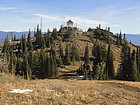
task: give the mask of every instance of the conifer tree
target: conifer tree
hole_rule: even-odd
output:
[[[10,42],[8,38],[9,37],[5,38],[4,43],[3,51],[4,55],[4,59],[5,59],[7,63],[9,63],[10,53]]]
[[[55,44],[52,48],[53,61],[54,61],[55,72],[54,77],[57,78],[58,78],[59,74],[59,72],[57,68],[57,63],[56,59],[57,61],[56,52],[56,48]]]
[[[13,51],[13,45],[11,45],[10,54],[10,58],[9,67],[9,71],[13,76],[15,74],[15,70],[16,64],[17,63],[16,60],[17,59],[16,56]]]
[[[38,36],[38,47],[40,48],[45,46],[42,44],[44,44],[42,35],[42,31],[43,30],[39,29]]]
[[[57,55],[56,62],[58,67],[62,67],[63,65],[63,61],[60,55],[58,57]]]
[[[36,29],[37,28],[34,28],[34,37],[38,37],[37,36],[36,32],[37,34]]]
[[[106,65],[104,61],[99,64],[100,75],[99,80],[105,80],[109,78],[106,78],[105,69],[105,67]]]
[[[104,63],[102,62],[105,62],[106,58],[106,50],[104,45],[100,43],[97,42],[97,44],[96,42],[92,50],[92,55],[94,56],[93,63],[93,77],[94,79],[98,79],[101,78],[100,79],[104,77],[101,77],[102,76],[98,74],[102,74],[104,72],[104,68],[102,67],[104,67]]]
[[[130,47],[129,47],[127,42],[122,45],[121,58],[120,70],[118,75],[120,79],[125,80],[130,80],[131,76],[130,78],[131,70],[130,66],[131,64],[131,60],[130,51]]]
[[[139,46],[137,46],[136,59],[138,72],[139,74],[139,72],[140,66],[139,68],[140,64],[140,56],[139,49],[140,51]]]
[[[57,31],[57,30],[58,29],[54,28],[53,27],[52,36],[55,41],[57,38],[57,34],[58,36]]]
[[[22,39],[21,37],[18,49],[18,54],[22,54],[23,52],[23,44]]]
[[[25,53],[26,48],[27,50],[27,45],[26,36],[24,34],[22,37],[22,52]]]
[[[105,63],[103,62],[102,62],[97,65],[97,69],[94,71],[94,75],[93,79],[97,80],[101,80],[105,79],[106,81],[106,76],[104,72],[105,67]]]
[[[95,71],[94,70],[94,75],[93,79],[98,80],[100,77],[101,68],[100,64],[97,64],[97,67]]]
[[[15,71],[15,75],[21,75],[21,65],[22,67],[21,62],[19,56],[17,56],[17,61]]]
[[[77,74],[82,75],[84,74],[83,64],[82,63],[77,71]]]
[[[36,45],[40,44],[39,43],[39,35],[40,37],[39,29],[39,25],[37,25],[37,29],[35,33],[36,41]]]
[[[95,62],[98,63],[102,63],[100,62],[105,61],[106,57],[106,49],[104,48],[106,48],[104,44],[100,43],[97,42],[93,48],[92,51],[93,56],[95,57],[94,62],[95,64]]]
[[[107,32],[107,41],[108,43],[112,43],[110,37],[110,27],[108,27]],[[104,35],[103,34],[103,36],[104,36]]]
[[[48,78],[51,77],[51,67],[50,56],[48,57],[47,55],[47,76]]]
[[[73,60],[80,61],[80,57],[78,49],[76,45],[77,44],[72,44],[71,51],[71,57]]]
[[[84,67],[84,79],[87,80],[88,80],[88,71],[86,67]]]
[[[42,31],[39,27],[39,25],[37,25],[37,30],[35,34],[37,35],[35,35],[36,37],[36,46],[38,46],[38,48],[45,47],[45,42],[42,36]]]
[[[14,39],[12,40],[16,41],[17,40],[16,35],[14,35]]]
[[[40,68],[39,73],[40,77],[45,77],[46,65],[46,55],[44,51],[42,50],[44,49],[41,49],[40,53],[39,62],[40,60],[39,64],[40,62]]]
[[[35,77],[40,78],[40,75],[38,74],[40,70],[40,60],[39,60],[39,57],[40,57],[40,52],[39,51],[34,52],[34,53],[32,52],[33,53],[29,52],[29,56],[30,56],[30,58],[33,58],[27,61],[29,61],[29,65],[30,63],[33,63],[30,65],[32,69],[32,75],[34,75]],[[32,56],[32,57],[31,57]],[[31,60],[31,61],[30,60]]]
[[[137,47],[136,59],[137,63],[137,69],[139,81],[140,81],[140,47],[138,45]]]
[[[51,46],[50,38],[51,32],[48,28],[48,30],[46,34],[46,46],[49,47]]]
[[[50,56],[50,67],[51,65],[50,69],[51,68],[49,73],[49,77],[52,78],[58,78],[59,73],[57,67],[56,57],[55,46],[53,46],[51,47]]]
[[[117,45],[120,46],[120,42],[118,32],[117,35]]]
[[[29,51],[28,62],[31,68],[32,70],[33,68],[33,51]]]
[[[125,44],[127,40],[126,39],[126,34],[124,33],[123,41]]]
[[[45,40],[42,36],[42,48],[45,48],[46,46]]]
[[[84,72],[85,78],[83,79],[88,79],[87,74],[88,76],[88,74],[91,70],[90,69],[90,65],[89,52],[89,48],[87,43],[87,46],[85,48],[84,61]]]
[[[27,71],[27,80],[32,80],[32,71],[30,65],[28,64],[26,69]]]
[[[11,45],[10,54],[10,58],[9,67],[9,71],[12,75],[14,71],[13,56],[13,47]]]
[[[23,75],[25,79],[30,80],[32,79],[32,71],[28,61],[28,53],[26,41],[25,39],[24,43],[24,47],[23,45],[24,49],[24,51],[23,55],[24,53],[23,58]]]
[[[33,50],[33,46],[31,40],[31,33],[29,29],[29,31],[27,41],[27,43],[28,51],[32,51]]]
[[[121,30],[119,35],[120,45],[122,45],[122,35]]]
[[[62,43],[60,43],[59,46],[59,54],[62,60],[63,62],[64,60],[64,53]]]
[[[113,54],[111,50],[111,46],[109,44],[108,49],[106,63],[106,68],[105,72],[107,80],[108,79],[114,79],[115,77],[115,73],[113,59]]]
[[[131,80],[134,81],[139,81],[138,74],[137,65],[136,61],[135,50],[133,50],[131,57],[131,75],[130,73],[131,77]]]
[[[71,63],[70,56],[70,52],[69,45],[67,45],[65,49],[65,62],[63,62],[67,65],[70,65]]]
[[[85,65],[88,65],[90,61],[89,58],[89,49],[88,44],[85,48],[84,61]]]
[[[50,53],[50,63],[51,67],[50,74],[50,78],[55,78],[55,64],[52,53]]]

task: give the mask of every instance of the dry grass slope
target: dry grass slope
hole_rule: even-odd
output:
[[[27,81],[20,78],[9,76],[11,75],[2,75],[1,73],[0,80],[0,105],[139,105],[140,103],[140,83],[133,82],[119,81],[92,81],[88,80],[84,81],[70,80],[49,80],[47,79],[43,80],[39,80]],[[8,92],[12,89],[29,89],[33,90],[33,92],[28,94],[14,93],[10,93]]]

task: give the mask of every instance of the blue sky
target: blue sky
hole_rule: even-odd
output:
[[[84,30],[88,29],[88,27],[95,27],[100,23],[101,23],[103,28],[107,26],[111,27],[111,31],[115,33],[120,31],[127,33],[140,34],[140,0],[0,0],[0,31],[26,31],[30,29],[32,29],[33,30],[36,25],[40,23],[42,17],[43,23],[43,31],[45,31],[49,28],[51,29],[54,27],[59,28],[61,24],[63,24],[70,19],[77,23],[78,27],[83,29]]]

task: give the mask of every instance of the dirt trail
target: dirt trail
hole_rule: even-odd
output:
[[[110,82],[106,81],[108,82],[98,82],[98,83],[103,85],[104,86],[105,86],[104,90],[102,94],[102,96],[106,97],[105,93],[106,95],[107,93],[107,97],[110,97],[106,99],[106,105],[112,105],[110,104],[121,105],[140,105],[140,83],[137,83],[139,84],[135,83],[136,84],[138,85],[131,86],[131,83],[133,82],[129,82],[123,81],[125,82],[119,81],[112,82],[108,81]]]
[[[104,84],[111,86],[115,88],[121,88],[125,90],[126,91],[139,92],[140,92],[140,87],[136,87],[128,85],[124,83],[120,83],[110,82],[105,82]]]

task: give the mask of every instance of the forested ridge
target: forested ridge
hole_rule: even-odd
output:
[[[29,29],[28,35],[24,35],[20,38],[16,38],[16,34],[10,41],[9,38],[5,38],[4,44],[2,52],[2,58],[7,64],[7,72],[2,66],[1,71],[9,73],[13,75],[22,77],[28,80],[36,79],[37,78],[41,79],[46,78],[60,78],[60,69],[66,66],[73,65],[77,62],[79,62],[79,66],[77,70],[76,68],[74,73],[85,76],[83,79],[104,80],[110,80],[115,79],[133,81],[140,81],[140,50],[139,46],[136,46],[126,40],[125,34],[119,33],[115,35],[110,31],[110,27],[102,29],[100,25],[95,28],[90,28],[85,32],[80,29],[76,27],[63,27],[62,25],[58,31],[55,27],[51,32],[49,29],[44,34],[38,24],[34,32],[34,36],[31,36],[31,32]],[[79,37],[86,37],[90,39],[88,40],[82,39],[81,41],[85,44],[83,45],[77,42]],[[117,55],[114,49],[116,48],[119,49],[120,55]],[[118,64],[117,68],[114,66],[117,65],[113,62],[117,62]],[[84,50],[80,48],[84,46]],[[115,60],[119,58],[118,62]]]

